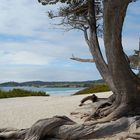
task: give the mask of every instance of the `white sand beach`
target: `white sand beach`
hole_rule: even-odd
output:
[[[0,128],[12,127],[13,128],[27,128],[29,127],[38,120],[44,118],[48,118],[57,115],[65,115],[69,117],[73,120],[79,123],[83,122],[82,121],[80,118],[80,116],[78,117],[69,113],[73,112],[77,112],[86,110],[86,107],[88,107],[89,110],[92,110],[92,107],[90,106],[92,104],[91,101],[88,101],[87,104],[90,104],[84,108],[79,107],[80,102],[86,95],[78,95],[76,96],[60,96],[40,97],[22,97],[16,98],[0,99]],[[112,93],[113,92],[105,92],[101,93],[97,93],[96,95],[100,98],[105,98],[109,97]]]

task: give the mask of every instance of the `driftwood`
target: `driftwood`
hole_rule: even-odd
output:
[[[99,138],[108,137],[114,135],[123,131],[127,131],[132,126],[137,123],[139,118],[135,117],[129,117],[131,118],[124,117],[116,121],[109,122],[101,125],[99,124],[94,125],[96,124],[94,122],[90,122],[82,124],[78,124],[73,121],[65,116],[55,116],[55,117],[47,119],[43,119],[38,121],[30,128],[25,129],[21,130],[3,129],[0,130],[0,140],[86,140],[90,139],[90,140]],[[136,136],[136,134],[126,134],[124,138],[122,137],[119,139],[124,139],[127,137],[134,135]]]
[[[77,109],[69,114],[74,115],[78,118],[83,119],[88,118],[86,119],[91,118],[91,119],[96,116],[94,115],[97,111],[98,110],[101,108],[103,108],[112,104],[110,102],[108,99],[104,98],[98,98],[97,96],[91,95],[92,96],[88,96],[82,99],[80,105],[79,104],[80,108],[79,107],[77,111]],[[93,101],[86,104],[83,103],[89,100]]]
[[[97,102],[98,101],[98,97],[94,94],[91,95],[86,97],[84,97],[81,101],[81,102],[79,106],[82,106],[84,103],[85,102],[89,100],[91,100],[93,102]]]
[[[90,113],[85,113],[81,118],[86,117],[88,118],[84,121],[89,121],[89,120],[102,118],[102,113],[101,115],[100,111],[105,108],[109,108],[112,104],[114,100],[112,99],[114,99],[114,95],[111,95],[108,99],[104,98],[99,98],[94,94],[91,95],[86,97],[84,97],[81,101],[81,102],[79,106],[83,106],[85,102],[89,100],[93,102],[91,103],[94,103],[94,107],[95,106],[92,112],[93,113],[88,114]]]

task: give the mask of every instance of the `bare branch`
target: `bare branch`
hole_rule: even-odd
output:
[[[81,62],[85,62],[94,63],[95,62],[94,59],[86,59],[75,57],[73,54],[72,57],[70,59]]]

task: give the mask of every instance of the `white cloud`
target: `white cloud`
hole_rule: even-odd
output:
[[[92,67],[93,69],[89,68],[90,69],[83,69],[71,67],[66,67],[50,66],[52,67],[35,66],[31,67],[27,66],[21,66],[13,65],[9,67],[9,66],[2,67],[0,70],[0,73],[2,73],[0,76],[1,82],[10,81],[15,81],[20,82],[32,80],[36,80],[51,81],[79,81],[77,80],[81,81],[88,80],[99,79],[100,77],[97,71],[98,70],[92,70],[94,69],[94,66]]]
[[[9,1],[1,0],[0,7],[1,14],[0,15],[0,20],[3,22],[0,22],[0,29],[1,33],[13,34],[22,35],[27,35],[31,36],[35,34],[33,33],[36,33],[36,30],[43,26],[45,27],[45,24],[47,24],[47,20],[48,20],[46,15],[45,14],[45,7],[41,6],[37,1],[38,0],[30,0],[30,2],[27,0],[11,0]]]
[[[0,51],[1,58],[0,60],[0,64],[2,65],[6,64],[10,65],[8,64],[12,65],[11,64],[28,65],[45,65],[49,64],[49,63],[51,60],[52,59],[46,56],[42,56],[42,55],[31,52],[22,51],[16,52],[17,51],[11,52],[6,51],[8,52],[6,52]]]
[[[87,45],[83,42],[77,41],[75,43],[71,41],[72,42],[68,42],[62,43],[59,42],[53,43],[45,41],[36,41],[30,40],[32,41],[22,42],[5,42],[1,42],[0,45],[1,54],[0,63],[1,61],[1,60],[5,59],[5,63],[9,63],[10,62],[6,60],[9,59],[14,62],[18,64],[22,63],[27,63],[27,59],[30,62],[33,62],[33,63],[30,64],[36,64],[33,61],[35,61],[42,64],[46,64],[45,61],[47,62],[47,60],[52,59],[69,59],[73,53],[78,56],[81,56],[90,57],[88,49],[85,47],[83,47]],[[32,61],[31,60],[32,58],[34,60]],[[39,61],[35,60],[38,59]],[[83,50],[85,51],[80,51]],[[63,42],[63,40],[61,41]],[[8,53],[5,53],[6,52]],[[18,60],[18,63],[17,62]]]
[[[139,38],[138,38],[124,37],[123,39],[123,43],[124,49],[125,51],[130,53],[131,51],[131,55],[132,54],[134,50],[138,50],[139,48]]]

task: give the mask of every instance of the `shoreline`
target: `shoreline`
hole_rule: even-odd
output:
[[[33,97],[22,97],[10,98],[0,99],[0,124],[1,128],[5,128],[9,127],[21,129],[22,127],[22,129],[30,127],[30,126],[40,119],[53,117],[53,116],[57,115],[62,116],[64,115],[77,122],[77,123],[81,123],[84,121],[80,119],[80,115],[79,117],[69,114],[74,111],[81,112],[86,110],[86,107],[88,107],[88,109],[92,111],[92,107],[91,106],[92,102],[90,101],[86,102],[87,106],[84,108],[79,107],[80,102],[84,97],[88,96],[87,94],[83,95],[77,95],[73,96],[69,95],[64,96],[57,96],[39,97],[41,96],[36,97],[32,96]],[[109,97],[112,93],[113,92],[105,92],[101,93],[97,93],[96,95],[100,98],[105,98]]]
[[[73,94],[85,88],[81,87],[75,88],[70,87],[72,88],[68,87],[52,87],[54,88],[48,87],[39,87],[41,88],[30,86],[18,86],[20,87],[16,86],[17,87],[12,86],[14,87],[0,87],[1,90],[5,91],[9,91],[14,89],[18,89],[30,91],[37,92],[46,92],[44,93],[51,95],[49,96],[53,96],[57,95],[60,96]]]

